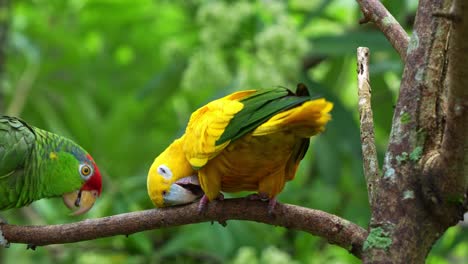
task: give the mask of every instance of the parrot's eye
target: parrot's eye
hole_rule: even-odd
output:
[[[91,176],[93,171],[92,167],[91,167],[87,164],[81,164],[79,168],[79,171],[81,176],[83,180],[87,181],[90,177]]]
[[[172,173],[170,169],[165,165],[160,165],[157,170],[159,174],[165,178],[166,179],[170,179],[172,177]]]

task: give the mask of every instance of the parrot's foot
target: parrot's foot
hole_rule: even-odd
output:
[[[270,199],[269,198],[268,207],[268,213],[270,216],[273,215],[273,210],[274,212],[275,207],[277,204],[278,203],[276,198],[275,197]]]
[[[207,196],[205,195],[203,195],[199,202],[198,209],[198,213],[201,213],[205,211],[207,206],[209,202],[209,200]],[[218,198],[217,196],[216,200],[223,201],[224,199],[224,195],[221,193],[219,193]]]
[[[3,234],[2,227],[4,224],[8,224],[7,223],[4,219],[0,217],[0,247],[9,248],[10,246],[10,244],[6,239]]]
[[[208,203],[209,203],[209,200],[206,195],[203,195],[199,202],[198,208],[198,212],[199,214],[205,211]]]
[[[276,205],[278,203],[276,198],[275,197],[271,198],[266,194],[264,193],[256,193],[248,196],[247,197],[248,199],[253,201],[254,200],[258,201],[259,200],[264,202],[268,201],[268,214],[271,215],[272,215]]]

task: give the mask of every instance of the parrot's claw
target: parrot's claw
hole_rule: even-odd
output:
[[[208,197],[205,195],[203,195],[199,202],[198,209],[198,213],[200,214],[206,210],[207,205],[209,202]]]
[[[198,212],[199,214],[203,213],[206,209],[207,205],[208,205],[209,201],[208,197],[205,195],[203,195],[199,202],[198,208]],[[219,193],[218,198],[217,196],[216,200],[223,201],[224,199],[224,195],[221,193]]]
[[[264,202],[268,201],[268,213],[269,215],[273,215],[273,212],[277,203],[277,199],[275,197],[271,198],[266,194],[264,193],[254,193],[256,194],[251,194],[247,196],[248,199],[253,201],[257,201],[259,200]]]
[[[274,212],[275,207],[277,204],[277,199],[275,198],[271,198],[270,200],[269,198],[268,207],[268,213],[270,216],[273,215],[273,210]]]
[[[0,247],[9,248],[10,246],[10,244],[4,236],[3,234],[2,227],[5,224],[7,224],[7,220],[6,222],[3,218],[0,217]]]

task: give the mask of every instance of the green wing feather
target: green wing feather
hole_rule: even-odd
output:
[[[216,142],[216,145],[220,145],[230,140],[233,141],[252,131],[277,113],[284,111],[301,104],[311,99],[307,89],[304,84],[299,84],[296,95],[286,88],[281,87],[268,89],[263,89],[241,100],[244,105],[244,107],[230,122],[221,136]]]
[[[18,199],[17,193],[21,191],[22,182],[25,178],[24,176],[27,164],[36,140],[36,136],[31,127],[21,120],[13,117],[1,116],[0,119],[0,210],[15,207]]]
[[[16,118],[4,116],[0,117],[0,179],[12,175],[15,171],[24,169],[26,159],[30,154],[36,138],[32,128],[22,121]]]

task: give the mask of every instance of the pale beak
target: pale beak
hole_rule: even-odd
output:
[[[188,177],[183,178],[172,184],[168,192],[163,198],[164,202],[164,206],[180,205],[190,203],[194,201],[203,195],[203,191],[201,189],[198,179],[198,175],[193,175]]]
[[[90,210],[93,206],[95,201],[98,196],[98,192],[94,190],[91,191],[87,190],[78,190],[80,191],[76,191],[64,194],[63,197],[64,202],[67,207],[72,210],[76,209],[75,211],[70,214],[75,216],[83,214]]]

